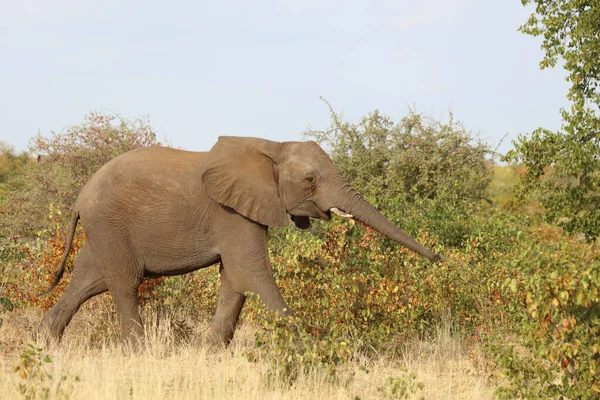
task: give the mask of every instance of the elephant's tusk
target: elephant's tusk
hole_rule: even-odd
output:
[[[337,215],[341,217],[348,218],[353,218],[353,215],[349,214],[346,213],[342,211],[337,208],[334,207],[330,209],[330,211]]]

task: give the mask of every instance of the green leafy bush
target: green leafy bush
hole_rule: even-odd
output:
[[[487,145],[480,141],[450,114],[447,122],[441,122],[421,115],[412,110],[396,125],[391,119],[377,111],[372,112],[357,124],[343,121],[330,107],[332,122],[331,129],[324,131],[308,130],[305,135],[316,140],[328,150],[332,160],[350,184],[363,194],[376,198],[385,197],[389,198],[404,197],[410,201],[418,199],[440,199],[465,205],[472,205],[487,197],[487,188],[492,176],[491,164],[486,158],[492,154]]]
[[[428,118],[412,110],[396,124],[390,118],[375,110],[356,124],[345,121],[330,108],[332,121],[330,129],[325,131],[308,130],[305,135],[314,139],[327,149],[332,160],[346,179],[374,205],[392,218],[395,223],[414,235],[422,229],[437,237],[441,244],[455,247],[464,245],[467,239],[477,231],[477,223],[474,216],[488,196],[487,190],[492,177],[492,162],[488,158],[492,153],[486,144],[481,142],[450,114],[448,121],[444,122]]]
[[[582,244],[572,240],[558,239],[549,235],[541,235],[537,241],[520,250],[510,262],[521,275],[519,286],[523,286],[526,294],[518,325],[512,332],[512,340],[507,343],[498,335],[491,343],[491,349],[496,355],[496,363],[510,383],[499,391],[500,398],[522,398],[529,399],[548,398],[591,399],[600,397],[600,250],[596,244]],[[507,285],[506,290],[515,290],[516,285]]]
[[[412,371],[409,371],[402,369],[398,375],[389,377],[384,386],[378,388],[378,390],[381,394],[383,399],[406,399],[415,398],[416,395],[419,394],[424,387],[423,383],[418,381],[418,377],[416,373]],[[424,399],[424,397],[420,395],[419,399]]]
[[[267,360],[271,370],[266,378],[269,384],[283,383],[289,385],[294,383],[300,374],[308,374],[312,371],[319,370],[326,370],[332,382],[339,382],[344,366],[353,356],[355,347],[346,339],[338,337],[334,334],[321,335],[308,332],[306,324],[299,317],[292,317],[282,318],[261,308],[257,308],[254,313],[260,328],[255,336],[254,349],[247,351],[246,355],[249,361]]]
[[[146,305],[149,309],[158,311],[169,310],[176,310],[178,314],[188,315],[192,315],[200,319],[210,319],[214,314],[220,281],[218,268],[212,267],[199,270],[189,274],[178,276],[164,278],[159,285],[156,285],[156,280],[151,280],[153,286],[141,291]]]
[[[435,327],[450,316],[456,327],[466,333],[483,332],[502,321],[510,320],[517,309],[515,305],[523,297],[522,293],[502,293],[503,281],[517,277],[516,272],[504,264],[514,248],[507,243],[496,243],[493,236],[499,232],[506,236],[507,242],[515,241],[517,232],[512,233],[503,226],[507,222],[497,216],[487,224],[479,225],[478,236],[468,237],[464,248],[444,248],[444,262],[435,266],[376,232],[351,221],[332,221],[313,227],[311,232],[284,229],[285,237],[272,256],[273,267],[277,281],[288,302],[307,327],[355,344],[356,349],[362,352],[395,351],[396,345],[411,337],[435,335]],[[425,245],[438,249],[437,239],[421,231],[416,236]],[[254,304],[247,304],[245,315],[254,319]]]

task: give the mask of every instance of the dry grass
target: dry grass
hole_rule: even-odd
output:
[[[384,358],[372,360],[357,356],[355,361],[340,373],[339,379],[333,383],[326,370],[316,370],[302,375],[291,385],[269,380],[271,364],[266,360],[251,363],[244,354],[253,344],[254,331],[250,325],[242,326],[231,346],[225,350],[210,350],[204,347],[199,339],[208,323],[193,323],[188,319],[164,315],[160,320],[154,315],[147,317],[147,338],[143,347],[134,353],[115,340],[115,324],[108,309],[98,317],[98,303],[93,313],[87,307],[78,313],[62,343],[51,345],[42,351],[54,360],[42,368],[53,376],[43,382],[30,379],[22,380],[14,370],[27,344],[36,340],[33,333],[41,317],[38,311],[21,311],[0,315],[0,397],[9,399],[20,398],[18,384],[49,389],[50,398],[97,399],[121,399],[126,396],[131,399],[259,399],[343,399],[404,398],[391,396],[390,376],[400,383],[408,382],[406,370],[416,372],[418,381],[423,382],[423,389],[408,398],[441,399],[482,399],[493,398],[493,389],[482,356],[449,333],[449,329],[441,329],[436,339],[425,342],[414,342],[406,348],[401,358],[394,360]]]

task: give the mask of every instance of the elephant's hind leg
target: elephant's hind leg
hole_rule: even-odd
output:
[[[121,335],[123,339],[139,338],[143,337],[144,332],[139,309],[139,301],[137,295],[140,280],[132,281],[127,280],[123,282],[109,282],[109,290],[114,302],[121,329]]]
[[[110,234],[102,234],[88,229],[88,238],[94,238],[94,249],[98,248],[104,250],[97,255],[101,265],[100,269],[109,292],[115,304],[116,313],[121,329],[122,339],[129,339],[143,336],[144,332],[140,315],[138,296],[138,288],[142,281],[144,273],[144,268],[137,259],[130,244],[130,239],[121,232],[115,231]]]
[[[92,254],[88,245],[84,244],[79,253],[76,259],[72,279],[65,291],[56,304],[49,310],[45,314],[41,322],[40,331],[57,339],[60,339],[66,327],[69,323],[73,316],[84,302],[94,296],[106,291],[107,287],[98,267],[97,261]]]
[[[128,257],[124,252],[121,257],[118,257],[119,264],[124,266],[120,268],[116,268],[114,264],[105,273],[105,280],[110,294],[115,304],[116,313],[121,327],[121,337],[126,340],[143,337],[144,333],[139,309],[138,288],[142,281],[143,273],[136,273],[139,269],[134,267],[135,261],[132,257]]]

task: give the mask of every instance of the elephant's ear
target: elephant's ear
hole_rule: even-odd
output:
[[[261,139],[237,137],[220,137],[218,141],[209,152],[202,167],[201,174],[202,183],[210,196],[219,203],[232,208],[244,216],[266,226],[280,227],[288,225],[288,218],[284,204],[279,194],[276,173],[276,167],[274,159],[279,150],[279,143]]]

